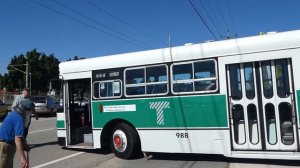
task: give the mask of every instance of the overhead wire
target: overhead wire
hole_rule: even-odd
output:
[[[222,21],[220,17],[220,13],[216,7],[216,5],[214,1],[212,0],[201,0],[205,2],[206,7],[211,15],[213,20],[217,27],[220,33],[220,37],[218,38],[222,39],[225,35],[223,34],[227,34],[225,33],[224,32],[225,29],[226,31],[227,32],[227,30]]]
[[[193,0],[189,0],[189,2],[194,10],[197,14],[199,18],[200,18],[202,22],[211,34],[214,38],[216,41],[217,39],[212,30],[211,30],[209,26],[205,21],[199,12],[196,8],[192,1]]]
[[[223,20],[224,24],[225,25],[227,30],[226,29],[227,33],[227,38],[231,37],[230,36],[230,31],[228,25],[224,16],[224,14],[221,8],[220,7],[219,2],[218,4],[218,0],[215,0],[218,10],[220,13],[221,19]]]
[[[118,21],[123,24],[140,33],[150,38],[155,41],[160,43],[161,44],[165,45],[165,43],[153,36],[139,29],[125,21],[116,16],[105,10],[94,3],[91,2],[87,0],[84,0],[84,2],[85,2],[92,7],[93,7],[100,11],[101,12],[102,12]]]
[[[203,4],[201,0],[198,0],[200,4],[200,5],[204,10],[204,11],[208,17],[208,18],[212,24],[215,29],[218,33],[220,37],[222,36],[218,28],[215,23],[215,22],[212,18],[204,4]]]
[[[135,39],[134,39],[131,37],[119,31],[115,30],[115,29],[104,24],[83,14],[76,10],[71,8],[64,4],[55,0],[51,0],[58,5],[59,5],[79,15],[86,19],[91,21],[101,26],[106,28],[107,29],[120,35],[135,42],[136,43],[143,45],[146,47],[151,48],[151,46],[149,46]]]
[[[51,0],[55,3],[75,13],[95,23],[101,26],[106,28],[107,29],[116,33],[139,44],[146,46],[144,47],[152,48],[152,47],[148,45],[143,43],[143,42],[137,40],[119,31],[100,22],[85,15],[76,10],[73,9],[62,3],[55,0]]]
[[[230,6],[231,6],[229,0],[226,0],[227,7],[229,12],[231,23],[233,27],[235,34],[236,39],[237,37],[237,33],[238,35],[236,27],[234,23],[232,14]]]
[[[32,2],[41,6],[50,10],[51,11],[61,15],[70,19],[74,21],[84,25],[93,29],[100,32],[115,38],[115,39],[122,40],[134,45],[141,47],[145,49],[145,48],[149,48],[151,47],[140,43],[131,41],[125,38],[120,36],[121,35],[116,35],[107,31],[105,31],[85,22],[82,21],[74,17],[68,15],[64,13],[50,7],[45,5],[45,4],[39,2],[35,0],[29,0]]]

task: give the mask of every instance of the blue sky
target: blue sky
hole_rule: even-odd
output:
[[[182,45],[186,43],[199,43],[209,40],[214,40],[214,38],[205,26],[190,4],[189,0],[54,0],[0,0],[0,74],[7,73],[6,69],[12,57],[30,51],[35,48],[40,52],[48,54],[54,54],[61,62],[66,60],[75,56],[86,57],[86,58],[107,55],[153,49],[168,47],[169,35],[173,46]],[[300,0],[191,0],[209,26],[215,37],[220,40],[227,35],[228,28],[231,36],[243,37],[257,35],[261,32],[279,31],[278,32],[300,29],[300,14],[299,10]],[[208,11],[209,17],[205,11]]]

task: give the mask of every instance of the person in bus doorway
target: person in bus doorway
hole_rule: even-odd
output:
[[[25,123],[24,138],[24,146],[27,150],[29,147],[26,140],[28,133],[29,127],[31,123],[31,119],[32,113],[35,117],[37,121],[38,119],[38,117],[33,105],[32,110],[25,111],[27,112],[23,114],[24,116]],[[12,105],[12,110],[20,105],[23,100],[29,100],[30,96],[30,89],[26,87],[25,87],[20,95],[16,96]]]
[[[0,168],[13,168],[13,162],[16,151],[18,151],[19,155],[20,155],[21,167],[24,168],[28,168],[28,161],[24,151],[22,140],[24,133],[24,119],[23,114],[27,112],[25,111],[30,111],[33,107],[33,102],[27,99],[21,102],[19,106],[14,108],[14,109],[4,120],[1,127],[0,128],[0,158],[1,156],[0,163]]]

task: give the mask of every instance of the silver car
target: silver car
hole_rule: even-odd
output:
[[[35,106],[35,111],[38,113],[43,113],[52,114],[56,113],[60,106],[59,102],[54,99],[54,98],[47,96],[34,96],[30,99],[34,102]]]

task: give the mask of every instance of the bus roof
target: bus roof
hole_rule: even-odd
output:
[[[214,57],[219,57],[256,52],[262,52],[266,51],[300,47],[300,30],[296,30],[280,33],[272,33],[264,35],[233,39],[204,43],[181,46],[135,52],[90,58],[79,60],[62,62],[59,66],[60,70],[60,75],[64,76],[64,75],[76,73],[90,73],[92,70],[134,66],[160,63],[181,61],[185,60],[200,59]]]

